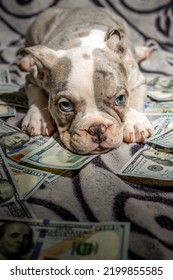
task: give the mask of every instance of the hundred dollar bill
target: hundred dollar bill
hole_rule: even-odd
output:
[[[173,102],[158,102],[160,103],[156,103],[152,104],[154,103],[148,104],[149,105],[145,108],[145,112],[147,115],[152,114],[158,114],[156,115],[165,114],[173,114]]]
[[[153,137],[152,138],[147,140],[147,143],[152,143],[166,148],[170,148],[173,149],[173,129],[171,129],[157,136]]]
[[[173,128],[173,115],[168,115],[166,114],[164,115],[165,114],[161,115],[160,116],[157,120],[154,121],[155,128],[153,136],[152,136],[145,141],[148,142],[157,136],[158,136]],[[150,117],[149,118],[150,120]]]
[[[20,163],[22,158],[29,153],[30,153],[39,147],[40,147],[44,144],[49,140],[49,137],[40,135],[40,136],[33,137],[29,139],[29,141],[25,143],[21,146],[19,146],[15,148],[6,149],[6,154],[8,157],[9,158],[16,162]],[[66,171],[57,171],[57,174],[52,174],[51,171],[53,171],[49,168],[44,168],[44,171],[40,166],[36,166],[31,164],[29,166],[33,169],[37,168],[38,169],[43,171],[47,173],[48,175],[45,180],[50,183],[62,175]],[[37,172],[39,172],[38,170]]]
[[[24,232],[27,237],[26,243],[28,250],[22,250],[25,249],[16,245],[16,259],[20,258],[21,259],[64,260],[116,260],[127,259],[130,223],[124,223],[113,222],[107,223],[93,223],[67,222],[59,222],[35,220],[22,220],[22,224],[20,220],[13,221],[0,219],[0,227],[10,228],[11,233],[14,231],[19,232],[25,239]],[[5,258],[5,251],[3,256],[2,252],[0,256],[1,259]],[[7,249],[9,253],[11,248],[7,247]],[[10,254],[8,254],[8,258],[10,259]],[[14,254],[13,250],[10,251]],[[14,244],[16,242],[14,238]]]
[[[19,193],[22,194],[23,198],[26,200],[43,184],[45,180],[47,180],[49,173],[35,169],[20,165],[17,163],[13,161],[8,159],[8,163],[11,171],[17,183],[18,187]]]
[[[28,100],[26,95],[23,89],[18,86],[14,84],[5,84],[1,85],[0,83],[0,104],[4,103],[4,102],[9,105],[14,105],[15,107],[26,108],[27,110],[28,106]]]
[[[21,131],[20,129],[14,126],[13,126],[6,122],[0,119],[0,136],[10,132],[16,132]]]
[[[44,145],[28,154],[22,158],[22,162],[28,163],[36,166],[43,167],[51,168],[53,174],[53,170],[64,169],[78,169],[96,157],[96,155],[90,156],[92,155],[81,155],[75,154],[61,147],[61,146],[54,137],[51,137],[48,142],[47,141]]]
[[[0,200],[0,217],[3,218],[9,217],[18,218],[33,218],[33,215],[28,206],[26,202],[23,201],[23,196],[20,194],[18,186],[16,181],[5,158],[4,154],[1,148],[0,149]]]
[[[167,76],[159,76],[152,79],[153,80],[148,81],[147,86],[147,95],[151,98],[157,101],[172,101],[173,99],[173,77]]]
[[[1,119],[0,121],[0,145],[1,147],[5,147],[9,149],[14,149],[21,146],[29,141],[29,137],[27,134],[20,130],[6,123],[3,123]]]
[[[173,116],[166,116],[166,118],[160,118],[160,124],[158,125],[156,130],[153,136],[152,136],[145,141],[145,143],[150,143],[158,145],[165,147],[173,148],[172,147],[172,138],[173,120]]]
[[[16,109],[13,107],[5,104],[1,104],[0,102],[0,117],[11,117],[16,115]]]
[[[7,84],[11,83],[10,75],[8,69],[2,68],[0,68],[0,85],[3,84]]]
[[[173,101],[173,90],[157,89],[149,90],[148,88],[147,94],[149,97],[157,101]]]
[[[157,131],[159,126],[160,126],[160,125],[164,120],[163,116],[162,118],[163,115],[161,114],[157,115],[153,114],[150,114],[149,116],[148,114],[148,118],[152,125],[153,127],[153,131],[154,129],[153,133],[151,137],[153,137]],[[165,117],[166,119],[166,115],[164,115]]]
[[[12,148],[6,150],[6,153],[8,157],[15,161],[20,162],[20,161],[24,156],[33,151],[39,147],[40,147],[44,144],[49,140],[49,137],[42,136],[40,135],[41,136],[32,137],[27,141],[29,142],[24,143],[22,146],[18,147],[12,149]]]
[[[15,84],[9,83],[3,83],[5,84],[0,84],[0,97],[4,92],[4,94],[7,93],[12,93],[18,91],[20,88],[21,87]]]
[[[136,153],[134,155],[130,160],[118,173],[119,176],[135,182],[135,183],[144,184],[148,184],[148,183],[154,186],[161,185],[165,186],[169,185],[172,186],[173,176],[173,154],[171,153],[164,152],[164,149],[153,149],[152,147],[146,146],[145,147],[141,149]]]
[[[49,173],[49,174],[46,179],[46,182],[50,183],[51,182],[57,179],[61,176],[66,172],[64,169],[63,171],[58,173],[58,174]],[[49,171],[51,171],[50,169]]]

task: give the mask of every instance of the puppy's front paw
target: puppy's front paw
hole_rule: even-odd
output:
[[[123,140],[125,142],[129,143],[136,142],[143,143],[146,139],[147,138],[151,136],[153,132],[153,129],[151,124],[147,118],[144,113],[139,112],[134,109],[132,109],[128,112],[124,127]]]
[[[53,120],[48,110],[49,109],[39,109],[36,105],[32,105],[28,111],[22,122],[22,130],[25,131],[32,136],[36,136],[41,135],[48,136],[52,134],[55,129],[55,127],[53,123]]]

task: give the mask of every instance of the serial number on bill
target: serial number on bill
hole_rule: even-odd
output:
[[[127,266],[118,267],[118,266],[116,267],[104,267],[103,270],[104,271],[103,275],[131,275],[135,276],[136,275],[149,275],[153,276],[155,275],[160,276],[158,275],[163,275],[163,267],[149,266],[144,267],[140,266],[139,267],[137,266],[135,267],[131,266],[125,267]]]

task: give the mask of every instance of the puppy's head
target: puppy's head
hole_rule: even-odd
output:
[[[59,132],[60,138],[66,147],[71,151],[82,154],[93,154],[106,152],[111,149],[119,147],[123,139],[123,126],[128,106],[128,79],[125,67],[123,61],[123,54],[125,51],[125,45],[120,31],[110,30],[106,36],[105,43],[100,47],[76,47],[71,49],[65,50],[54,51],[44,46],[37,46],[24,49],[33,56],[38,69],[37,79],[40,84],[49,94],[49,109],[52,116],[56,123]]]

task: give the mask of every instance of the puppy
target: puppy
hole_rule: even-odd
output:
[[[40,135],[51,135],[57,128],[61,140],[67,149],[80,154],[94,154],[103,153],[120,146],[122,142],[142,142],[152,134],[153,128],[143,112],[144,101],[146,94],[146,85],[144,77],[140,71],[133,55],[127,36],[127,30],[125,22],[116,15],[103,8],[96,8],[86,9],[81,8],[69,9],[63,9],[51,8],[38,16],[29,29],[26,38],[26,47],[22,51],[23,58],[20,64],[21,69],[30,71],[26,76],[26,91],[28,98],[29,109],[22,123],[22,129],[33,136]]]

